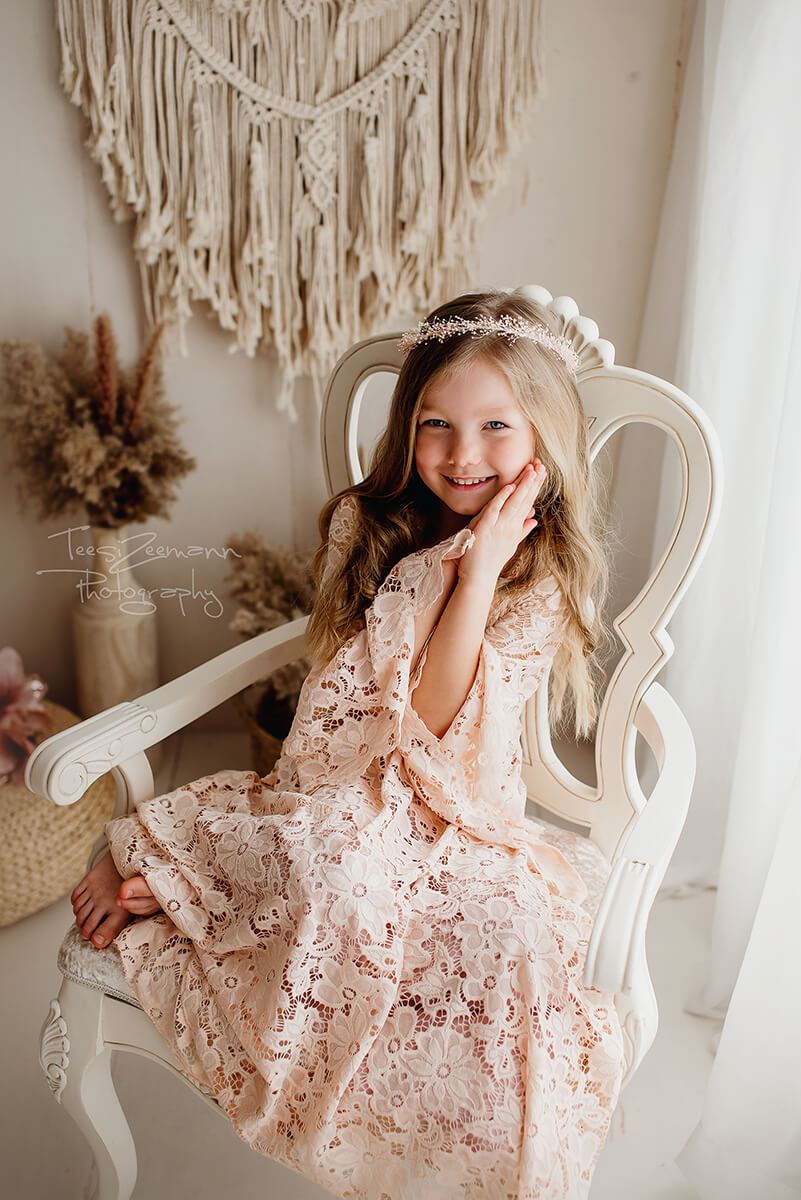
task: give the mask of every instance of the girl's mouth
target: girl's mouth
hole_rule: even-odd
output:
[[[443,478],[456,490],[466,491],[473,490],[477,490],[486,486],[498,476],[494,475],[480,479],[476,482],[464,483],[456,483],[454,479],[444,475]]]

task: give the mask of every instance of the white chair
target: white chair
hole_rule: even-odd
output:
[[[660,378],[614,364],[614,348],[568,296],[554,299],[544,288],[531,286],[518,289],[549,307],[581,356],[578,386],[587,417],[593,459],[610,435],[630,421],[655,424],[676,440],[682,464],[683,492],[675,526],[655,571],[614,624],[625,649],[605,692],[596,737],[597,788],[577,780],[556,757],[549,737],[547,678],[527,706],[523,731],[524,778],[541,811],[573,824],[573,830],[548,822],[549,835],[587,879],[594,922],[584,973],[585,984],[613,992],[627,1043],[626,1085],[652,1045],[658,1025],[657,1004],[644,951],[649,913],[686,818],[695,772],[694,737],[680,710],[655,677],[674,649],[665,627],[698,568],[718,518],[721,457],[716,436],[704,414],[686,394]],[[95,1154],[98,1200],[128,1200],[136,1180],[135,1146],[112,1084],[110,1065],[113,1050],[144,1054],[172,1070],[223,1117],[214,1099],[193,1087],[126,985],[115,946],[99,951],[81,940],[73,924],[57,958],[63,981],[57,999],[52,1000],[42,1031],[40,1061],[52,1091],[82,1129]],[[306,616],[242,644],[139,699],[123,703],[43,742],[30,758],[25,779],[32,790],[60,805],[74,804],[97,777],[112,769],[118,788],[116,815],[126,814],[155,793],[146,751],[258,679],[304,654]],[[396,335],[370,338],[351,348],[337,364],[328,383],[321,423],[321,444],[327,484],[331,494],[362,477],[357,450],[357,422],[368,379],[375,372],[397,373],[401,362]],[[634,757],[639,733],[655,758],[658,778],[647,800],[642,790]],[[102,835],[90,856],[90,867],[107,847]]]

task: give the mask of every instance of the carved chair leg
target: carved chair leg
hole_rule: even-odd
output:
[[[135,1186],[137,1171],[136,1154],[132,1136],[114,1088],[111,1073],[111,1049],[103,1047],[101,1024],[103,997],[101,992],[64,979],[57,1000],[52,1000],[42,1029],[40,1062],[56,1100],[62,1104],[86,1137],[94,1153],[96,1186],[91,1190],[91,1200],[129,1200]]]
[[[621,1021],[621,1026],[626,1046],[627,1069],[621,1084],[621,1092],[636,1072],[655,1039],[659,1022],[658,1004],[643,952],[635,969],[632,984],[628,993],[616,995],[616,1005]]]

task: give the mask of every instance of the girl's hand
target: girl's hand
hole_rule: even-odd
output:
[[[533,464],[527,464],[513,484],[506,485],[484,505],[482,509],[468,524],[476,536],[474,544],[458,559],[458,576],[460,580],[489,582],[494,586],[505,566],[514,555],[519,544],[538,523],[534,518],[533,502],[543,485],[546,476],[545,469],[540,460],[535,459]]]

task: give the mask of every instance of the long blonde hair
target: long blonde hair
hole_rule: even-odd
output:
[[[420,479],[414,462],[417,418],[426,393],[435,381],[444,382],[480,359],[503,372],[520,407],[536,431],[536,451],[548,474],[535,502],[538,525],[519,545],[513,563],[497,584],[512,597],[533,587],[550,573],[558,579],[568,607],[568,623],[551,670],[550,719],[555,726],[566,720],[568,686],[572,693],[576,738],[589,737],[597,721],[602,674],[598,660],[613,641],[602,619],[609,586],[609,560],[613,536],[604,519],[597,475],[589,461],[587,423],[575,381],[558,356],[530,340],[486,335],[433,340],[416,345],[405,358],[392,395],[386,428],[376,446],[366,478],[331,497],[320,510],[319,527],[322,542],[311,564],[318,592],[308,625],[308,652],[316,665],[329,661],[342,644],[363,626],[364,613],[390,569],[403,557],[432,542],[440,502]],[[427,318],[516,315],[554,329],[548,310],[522,294],[488,291],[462,295],[433,310]],[[360,512],[359,535],[322,590],[320,586],[332,513],[344,495],[357,496]]]

